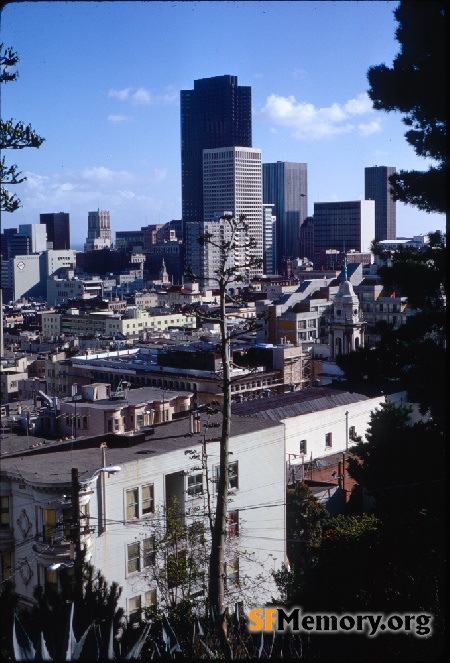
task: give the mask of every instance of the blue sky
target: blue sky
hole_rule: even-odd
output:
[[[18,212],[3,215],[2,227],[15,227],[22,223],[39,223],[39,213],[70,212],[72,244],[81,244],[86,239],[88,212],[98,208],[110,211],[113,232],[181,218],[181,188],[179,90],[193,88],[194,79],[226,74],[238,75],[239,84],[252,86],[253,145],[262,149],[263,162],[295,161],[308,163],[308,211],[312,215],[314,202],[364,199],[364,167],[376,165],[394,166],[398,169],[425,169],[428,162],[417,157],[404,138],[405,129],[400,115],[373,110],[367,95],[367,68],[383,62],[390,66],[399,48],[394,36],[397,24],[392,14],[398,2],[332,2],[322,1],[276,2],[22,2],[5,5],[1,17],[2,42],[17,51],[20,58],[18,81],[2,85],[2,117],[28,122],[46,140],[40,148],[7,153],[8,163],[16,163],[28,180],[14,189],[24,205]],[[446,227],[444,215],[429,215],[397,202],[397,236],[408,236]]]

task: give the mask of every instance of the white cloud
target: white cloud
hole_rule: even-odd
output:
[[[140,87],[130,96],[134,104],[141,105],[150,105],[152,102],[152,96],[150,92],[144,88]]]
[[[178,91],[172,86],[170,85],[166,87],[164,92],[160,94],[155,94],[146,88],[141,86],[135,89],[129,87],[121,90],[111,89],[108,94],[109,97],[112,97],[124,102],[128,102],[134,105],[170,105],[178,102]],[[123,116],[110,116],[110,118],[120,118]]]
[[[80,172],[82,180],[87,180],[109,186],[114,183],[118,184],[127,181],[131,181],[134,179],[134,175],[126,171],[114,171],[105,167],[101,166],[99,167],[87,168]]]
[[[130,88],[124,88],[126,89],[119,90],[111,89],[108,94],[109,97],[114,97],[122,101],[128,98],[130,92]]]
[[[381,122],[377,120],[372,121],[372,122],[364,124],[362,123],[358,125],[358,129],[360,134],[364,137],[371,135],[375,133],[380,133],[382,129],[381,128]]]
[[[120,115],[109,115],[107,120],[113,123],[125,122],[129,120],[130,119],[128,116]]]
[[[297,102],[294,96],[283,97],[273,94],[268,97],[265,105],[261,112],[262,117],[273,125],[290,129],[293,137],[299,140],[317,140],[329,138],[337,135],[350,133],[358,129],[362,136],[366,136],[381,130],[380,122],[375,121],[364,123],[355,123],[356,117],[373,113],[372,103],[366,93],[362,93],[355,98],[348,101],[343,105],[334,102],[330,107],[316,108],[313,104],[305,102]]]

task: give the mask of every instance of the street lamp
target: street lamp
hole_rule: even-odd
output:
[[[116,474],[121,471],[121,467],[116,465],[112,465],[110,466],[103,467],[94,471],[94,472],[89,478],[79,481],[80,485],[84,485],[89,483],[96,479],[101,473]]]
[[[56,563],[54,563],[47,567],[47,570],[51,571],[55,571],[61,568],[61,567],[66,568],[74,568],[74,564]]]

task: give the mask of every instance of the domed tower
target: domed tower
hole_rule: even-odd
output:
[[[329,340],[330,350],[330,358],[335,359],[338,354],[346,354],[359,348],[364,346],[364,332],[365,322],[361,320],[359,300],[353,289],[353,287],[347,277],[347,265],[345,261],[344,270],[344,279],[340,284],[338,292],[334,298],[333,307],[330,323],[330,336]]]

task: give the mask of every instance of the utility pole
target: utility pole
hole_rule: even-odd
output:
[[[80,536],[80,514],[79,491],[80,486],[78,478],[78,468],[72,468],[72,540],[74,544],[75,557],[74,560],[74,575],[75,579],[74,596],[74,602],[77,607],[81,607],[83,594],[82,591],[82,567],[83,561],[82,556]]]

